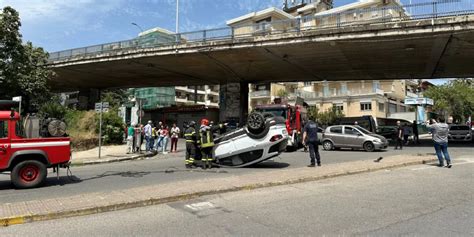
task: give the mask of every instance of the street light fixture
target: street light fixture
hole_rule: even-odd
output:
[[[132,22],[131,24],[137,27],[138,28],[139,28],[141,34],[143,31],[144,31],[142,27],[136,23]]]

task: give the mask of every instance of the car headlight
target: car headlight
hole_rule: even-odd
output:
[[[376,143],[381,143],[382,142],[381,139],[377,139],[379,138],[375,139],[372,141]]]

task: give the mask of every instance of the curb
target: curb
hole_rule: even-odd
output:
[[[403,162],[399,164],[395,164],[372,168],[364,168],[351,171],[335,172],[335,173],[319,176],[310,176],[294,179],[290,179],[283,181],[274,182],[258,183],[247,185],[229,187],[229,188],[200,191],[191,193],[186,193],[167,197],[157,198],[152,198],[144,200],[107,205],[80,209],[42,214],[30,214],[26,215],[9,217],[0,219],[0,226],[6,226],[33,222],[80,216],[100,213],[127,209],[141,207],[191,199],[207,195],[212,195],[240,191],[279,186],[300,183],[315,181],[343,176],[372,172],[380,170],[397,168],[420,164],[424,164],[438,160],[435,158],[427,158],[417,161]]]
[[[94,165],[99,164],[112,163],[126,161],[133,160],[137,160],[139,159],[148,156],[145,154],[140,154],[135,156],[125,157],[115,158],[111,159],[109,158],[101,160],[81,161],[72,161],[71,166],[79,166]]]

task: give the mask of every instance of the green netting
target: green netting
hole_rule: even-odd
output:
[[[163,107],[168,107],[176,104],[175,97],[176,93],[174,87],[153,87],[149,88],[142,88],[132,89],[133,93],[136,98],[147,99],[143,105],[143,109],[151,109]]]

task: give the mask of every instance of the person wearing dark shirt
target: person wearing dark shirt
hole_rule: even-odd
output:
[[[413,128],[412,126],[413,134],[413,139],[414,143],[417,142],[415,143],[420,144],[419,139],[419,135],[417,122],[415,119],[413,122]]]
[[[310,167],[315,167],[315,165],[321,166],[321,162],[320,157],[318,146],[318,139],[317,135],[318,127],[316,122],[310,120],[305,126],[304,128],[303,139],[304,144],[308,146],[310,155],[310,165],[307,166]]]
[[[403,144],[404,130],[402,126],[400,121],[397,121],[397,126],[395,138],[396,139],[396,143],[395,150],[397,150],[399,146],[401,151],[403,148]]]

